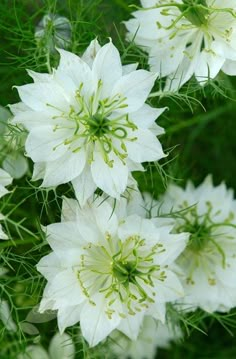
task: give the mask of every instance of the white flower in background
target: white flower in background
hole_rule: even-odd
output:
[[[23,131],[19,128],[16,129],[16,133],[8,128],[8,122],[12,115],[9,110],[1,106],[0,107],[0,160],[3,169],[7,172],[14,178],[20,178],[27,172],[28,168],[28,162],[21,151],[23,147],[24,141],[24,137],[25,131]]]
[[[61,334],[58,333],[54,335],[54,336],[51,340],[49,345],[49,349],[48,352],[40,345],[31,345],[26,348],[25,353],[20,353],[22,354],[18,355],[17,359],[74,359],[75,357],[75,347],[71,338],[68,334],[65,333]]]
[[[59,50],[61,56],[59,65],[52,75],[29,72],[35,83],[17,87],[22,103],[10,106],[15,116],[13,121],[24,125],[29,132],[25,145],[27,153],[35,163],[33,180],[43,178],[42,186],[46,187],[59,185],[71,181],[80,204],[84,204],[98,187],[109,195],[118,199],[126,188],[130,171],[143,169],[141,163],[147,161],[156,161],[165,156],[161,145],[156,136],[163,133],[163,129],[155,124],[155,119],[165,110],[150,107],[145,102],[157,76],[145,70],[134,70],[134,66],[122,67],[119,52],[111,42],[100,48],[94,41],[90,46],[84,57],[88,59],[89,64],[76,55],[63,50]]]
[[[170,327],[170,328],[159,321],[154,320],[152,317],[146,316],[143,321],[141,329],[137,339],[135,340],[131,340],[123,334],[117,330],[112,333],[110,337],[112,343],[110,347],[112,353],[114,353],[118,358],[141,359],[155,359],[157,352],[157,348],[168,348],[171,341],[179,339],[180,335],[179,329],[175,331]]]
[[[9,192],[5,187],[11,184],[12,182],[12,178],[7,172],[0,168],[0,198]],[[3,230],[1,224],[0,225],[0,239],[6,240],[9,238]],[[0,212],[0,220],[3,220],[4,218],[4,217]]]
[[[11,114],[9,110],[4,107],[0,105],[0,138],[1,140],[4,133],[6,130],[7,126],[7,122],[8,120],[11,116]]]
[[[42,258],[36,267],[48,280],[39,309],[40,313],[49,309],[58,311],[58,324],[60,332],[80,321],[82,334],[88,342],[90,346],[94,346],[107,337],[114,329],[118,329],[133,340],[137,339],[144,315],[149,315],[165,322],[165,303],[184,296],[179,280],[172,267],[175,259],[184,250],[188,237],[187,233],[175,234],[170,234],[172,227],[158,226],[156,222],[133,215],[119,218],[116,213],[116,209],[103,199],[90,202],[82,210],[79,206],[75,207],[75,200],[67,200],[67,205],[63,204],[62,218],[64,222],[52,224],[46,227],[47,240],[53,250],[50,254]]]
[[[236,4],[234,0],[179,0],[173,1],[163,0],[140,0],[143,8],[133,13],[134,18],[125,23],[128,30],[128,38],[130,41],[134,38],[134,42],[148,52],[149,56],[149,64],[152,71],[156,71],[162,77],[167,76],[166,90],[177,90],[194,75],[199,82],[203,85],[209,78],[214,79],[220,70],[230,75],[236,75]]]
[[[1,320],[4,324],[4,327],[9,331],[13,331],[14,333],[17,329],[16,325],[13,320],[12,317],[8,302],[5,300],[0,299],[0,322]]]
[[[65,17],[54,14],[46,14],[41,20],[36,27],[35,32],[35,37],[37,42],[39,46],[45,46],[51,51],[55,51],[55,47],[64,48],[68,48],[71,43],[71,38],[72,34],[70,21]]]
[[[12,331],[15,332],[17,329],[17,327],[13,320],[8,302],[6,300],[0,299],[0,321],[2,321],[4,325],[4,326],[8,331]],[[0,277],[4,276],[7,272],[8,270],[4,267],[0,266]]]
[[[184,301],[187,307],[194,308],[199,307],[209,312],[218,311],[227,311],[236,305],[236,283],[235,279],[236,267],[236,202],[233,198],[233,191],[226,188],[224,183],[214,188],[211,176],[208,176],[202,184],[195,188],[190,181],[187,185],[185,190],[175,185],[170,185],[162,199],[160,208],[163,214],[169,213],[170,211],[175,212],[175,232],[180,233],[183,231],[191,233],[187,247],[177,260],[177,263],[185,274],[183,284],[186,294]]]

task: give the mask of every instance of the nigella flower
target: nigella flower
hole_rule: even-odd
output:
[[[55,47],[64,48],[64,49],[68,48],[71,43],[71,24],[69,20],[65,17],[50,13],[45,15],[44,15],[36,27],[35,32],[35,37],[39,47],[44,47],[51,51],[55,51]]]
[[[34,78],[34,83],[17,87],[22,103],[15,105],[11,105],[11,109],[15,115],[14,122],[23,124],[29,132],[25,145],[27,153],[35,163],[33,179],[43,178],[42,187],[56,186],[71,181],[77,197],[82,205],[98,187],[112,197],[118,198],[125,190],[130,172],[142,168],[141,163],[147,161],[156,161],[165,156],[161,145],[156,136],[163,133],[163,129],[155,124],[155,120],[164,110],[151,107],[145,103],[157,75],[144,70],[135,70],[136,65],[122,67],[119,52],[111,42],[101,47],[94,40],[84,55],[84,59],[63,50],[59,50],[61,58],[59,66],[51,75],[28,72]]]
[[[143,359],[152,359],[156,357],[158,347],[159,348],[168,348],[172,340],[177,340],[180,336],[180,330],[175,330],[165,324],[165,325],[149,316],[146,316],[143,321],[143,323],[137,340],[131,340],[126,336],[116,330],[110,336],[112,340],[110,342],[111,344],[110,349],[112,353],[116,354],[116,358]],[[112,354],[110,358],[113,358]]]
[[[149,63],[152,71],[157,71],[161,77],[167,76],[166,90],[177,90],[194,75],[199,82],[203,85],[209,78],[214,79],[221,69],[225,74],[236,75],[236,5],[235,1],[229,0],[180,0],[173,1],[165,0],[141,0],[143,8],[133,13],[134,18],[125,23],[128,30],[128,40],[134,39],[135,43],[143,47],[149,54]]]
[[[159,209],[163,214],[172,211],[175,218],[175,223],[174,232],[179,233],[186,231],[191,233],[187,247],[177,260],[177,263],[185,274],[183,281],[186,295],[183,302],[190,308],[199,307],[209,312],[218,311],[227,311],[236,305],[236,283],[235,279],[236,265],[236,202],[233,198],[233,191],[226,188],[224,183],[218,186],[214,187],[210,176],[208,176],[202,184],[195,188],[190,181],[185,190],[175,185],[170,185],[162,199]]]
[[[12,178],[7,172],[0,168],[0,198],[9,192],[5,187],[11,184],[12,180]],[[4,240],[8,239],[8,237],[3,230],[1,224],[0,225],[0,239],[4,239]],[[0,220],[3,220],[4,218],[4,217],[0,212]]]
[[[107,337],[114,329],[118,329],[133,340],[137,339],[144,315],[149,315],[165,322],[165,303],[174,300],[184,295],[173,265],[174,260],[183,251],[188,237],[187,233],[175,234],[170,234],[172,227],[158,226],[156,220],[144,219],[134,214],[121,218],[116,214],[116,210],[103,199],[99,198],[81,209],[75,200],[66,200],[66,212],[63,204],[62,222],[53,224],[46,227],[47,240],[53,251],[48,255],[42,258],[36,267],[46,278],[48,282],[38,311],[42,312],[48,309],[58,310],[58,324],[60,332],[80,321],[82,334],[88,342],[90,346],[94,346]],[[68,211],[69,204],[72,210]]]

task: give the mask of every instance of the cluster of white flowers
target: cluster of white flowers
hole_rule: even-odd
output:
[[[129,31],[127,37],[148,52],[150,71],[137,68],[137,64],[122,65],[120,54],[111,40],[102,47],[95,38],[81,57],[62,48],[68,47],[71,40],[71,25],[67,19],[50,14],[45,16],[37,27],[35,34],[38,43],[47,39],[48,50],[53,51],[57,48],[60,58],[58,67],[49,73],[28,72],[34,82],[17,87],[21,102],[9,106],[14,116],[10,123],[27,131],[25,143],[26,154],[34,163],[32,180],[41,180],[41,187],[48,188],[71,183],[76,198],[63,197],[60,222],[42,227],[52,251],[38,262],[37,269],[47,280],[38,312],[56,311],[59,331],[52,339],[47,353],[41,345],[30,345],[17,358],[67,359],[75,357],[75,347],[71,338],[63,331],[79,322],[82,335],[92,348],[109,337],[111,354],[124,358],[154,358],[157,347],[166,347],[172,339],[180,338],[180,328],[173,328],[166,309],[167,304],[181,310],[193,311],[199,308],[208,312],[226,312],[236,306],[236,283],[234,276],[236,269],[236,201],[232,190],[228,190],[224,183],[215,187],[210,176],[197,188],[190,181],[184,189],[171,183],[162,197],[157,200],[142,197],[132,173],[136,171],[144,171],[143,163],[158,161],[166,156],[157,137],[164,133],[164,129],[156,124],[156,120],[166,108],[153,108],[146,102],[158,76],[166,78],[165,90],[176,91],[194,75],[201,84],[216,77],[220,70],[231,75],[236,75],[236,3],[231,0],[141,0],[142,8],[132,14],[134,18],[124,23]],[[8,192],[5,187],[12,182],[12,176],[0,168],[0,198]],[[8,325],[12,325],[8,304],[0,298],[0,314]],[[0,239],[8,238],[0,224]]]
[[[194,75],[199,82],[203,84],[209,79],[214,79],[220,70],[229,75],[236,75],[236,4],[234,0],[165,0],[140,0],[143,7],[133,13],[134,18],[124,23],[128,30],[127,38],[143,48],[149,54],[149,63],[151,70],[157,72],[160,77],[167,77],[165,90],[177,90]]]

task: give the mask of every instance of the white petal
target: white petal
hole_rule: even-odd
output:
[[[134,122],[138,127],[139,128],[145,129],[149,129],[154,123],[157,118],[167,109],[165,108],[153,108],[150,106],[146,104],[145,104],[137,111],[129,114],[129,116],[130,120]],[[160,126],[160,134],[164,133],[164,128],[163,130]]]
[[[63,111],[69,112],[69,104],[67,100],[67,95],[65,91],[59,86],[54,82],[50,83],[39,83],[29,84],[18,87],[16,87],[18,91],[20,97],[23,102],[29,107],[33,110],[38,111],[49,111],[54,108],[59,109]]]
[[[200,84],[204,84],[208,79],[211,79],[215,78],[218,73],[223,65],[225,61],[225,59],[224,58],[217,55],[213,52],[211,50],[207,51],[208,50],[203,50],[200,55],[198,63],[195,70],[195,74],[196,78],[200,83]]]
[[[57,160],[46,163],[46,167],[44,176],[44,180],[41,186],[43,187],[56,186],[70,181],[80,175],[84,168],[86,159],[86,155],[84,149],[82,149],[76,153],[68,152],[58,159]]]
[[[24,353],[20,353],[18,357],[17,355],[17,359],[50,359],[49,356],[46,351],[42,346],[38,345],[31,345],[27,347]]]
[[[48,281],[53,280],[53,279],[62,269],[61,263],[59,259],[55,254],[54,252],[51,253],[41,258],[37,265],[37,269]]]
[[[0,239],[3,240],[8,240],[9,239],[5,232],[4,232],[1,223],[0,225]]]
[[[121,78],[122,74],[122,66],[120,56],[118,51],[114,45],[110,42],[101,48],[98,52],[93,63],[93,67],[92,70],[94,75],[97,80],[102,80],[102,85],[100,97],[101,99],[110,97],[112,89],[115,83]]]
[[[157,229],[154,225],[150,219],[148,219],[142,218],[136,215],[132,215],[124,219],[119,227],[119,232],[118,230],[119,237],[121,240],[125,240],[129,237],[133,236],[134,235],[139,235],[140,237],[145,239],[147,243],[151,246],[155,244],[159,241],[159,234]]]
[[[4,170],[0,168],[0,186],[5,186],[3,187],[10,185],[12,182],[12,178],[9,173]]]
[[[82,334],[88,342],[91,347],[95,346],[104,339],[118,326],[120,321],[120,317],[114,312],[110,320],[105,313],[106,304],[105,299],[103,295],[97,294],[92,298],[96,305],[93,305],[88,302],[85,304],[81,312],[80,322]]]
[[[83,245],[83,240],[80,235],[79,228],[77,222],[64,222],[60,223],[54,223],[47,226],[46,229],[47,240],[49,243],[52,249],[56,252],[65,250],[65,248],[78,249]]]
[[[80,58],[84,61],[92,68],[93,63],[96,56],[98,52],[101,48],[101,47],[97,39],[93,39],[85,51],[82,57]]]
[[[58,273],[51,282],[48,290],[48,294],[51,299],[55,301],[55,309],[59,309],[63,307],[68,309],[68,305],[73,306],[78,305],[83,302],[86,298],[83,292],[76,274],[71,270],[67,269]]]
[[[9,304],[4,300],[0,300],[0,319],[4,324],[5,328],[10,331],[16,332],[17,328],[17,327],[12,318],[11,313],[9,306]]]
[[[126,141],[126,145],[129,157],[132,161],[140,163],[150,161],[156,161],[166,156],[163,151],[160,143],[156,136],[152,134],[153,133],[149,130],[141,129],[134,131],[134,135],[138,139],[134,141]]]
[[[82,88],[81,93],[87,97],[91,96],[95,88],[95,83],[94,83],[91,70],[87,63],[82,60],[76,55],[70,52],[58,48],[60,55],[60,62],[58,68],[59,71],[69,76],[74,82],[78,89],[80,88],[81,84],[83,84]]]
[[[127,113],[128,108],[128,112],[132,112],[136,111],[142,107],[148,96],[153,86],[157,76],[156,74],[143,70],[139,70],[132,72],[127,75],[123,76],[115,85],[112,91],[111,96],[119,94],[127,99],[123,102],[128,106],[116,111],[123,113]]]
[[[235,76],[236,74],[236,61],[234,61],[226,60],[221,70],[226,74],[231,76]]]
[[[45,174],[46,164],[47,163],[41,162],[37,163],[36,164],[35,162],[32,176],[32,180],[35,181],[43,178]]]
[[[133,63],[135,64],[131,64],[123,65],[122,68],[122,74],[125,75],[130,73],[136,70],[138,66],[138,63]]]
[[[75,355],[75,347],[71,338],[68,334],[64,333],[61,335],[58,333],[53,336],[53,337],[50,343],[49,348],[49,352],[51,359],[73,359]]]
[[[63,197],[62,207],[61,216],[61,221],[64,222],[72,221],[76,221],[77,217],[78,209],[79,209],[79,205],[78,201],[70,198]]]
[[[12,153],[8,154],[5,158],[2,163],[3,168],[14,178],[17,179],[21,178],[27,171],[28,169],[28,162],[27,160],[21,153],[12,151]]]
[[[107,231],[112,235],[116,234],[118,224],[117,223],[117,216],[113,213],[113,209],[107,201],[103,199],[102,202],[99,200],[94,201],[88,206],[81,211],[82,213],[78,216],[77,221],[81,237],[87,242],[97,243],[103,240]]]
[[[83,172],[77,177],[73,180],[72,179],[72,183],[75,193],[76,197],[78,200],[81,206],[84,206],[86,202],[89,198],[95,191],[97,187],[97,186],[93,180],[91,172],[90,166],[86,165],[84,168]]]
[[[62,334],[66,328],[75,324],[79,322],[80,318],[81,309],[82,305],[78,305],[76,306],[72,306],[58,309],[58,325],[60,333]]]
[[[42,127],[38,127],[33,129],[29,134],[26,141],[25,145],[27,153],[35,162],[40,162],[51,161],[55,160],[64,155],[67,150],[67,146],[64,144],[64,140],[69,137],[70,137],[71,133],[70,131],[65,129],[59,130],[54,131],[53,126],[46,126]]]
[[[124,334],[132,340],[137,340],[140,330],[141,325],[143,321],[144,313],[137,313],[133,316],[128,315],[127,318],[121,320],[121,321],[117,329],[124,333]]]
[[[46,73],[38,73],[34,71],[30,70],[27,70],[28,75],[35,81],[33,82],[44,82],[48,83],[48,82],[52,81],[52,76],[50,74]]]
[[[128,177],[128,170],[127,166],[122,163],[115,155],[109,154],[111,160],[114,160],[113,167],[109,167],[105,162],[100,152],[95,151],[94,156],[94,160],[91,165],[91,171],[93,179],[97,186],[109,195],[115,198],[119,199],[120,195],[123,193],[127,185]]]
[[[163,45],[160,43],[150,49],[149,57],[148,62],[150,66],[151,71],[157,72],[160,76],[160,77],[164,77],[176,71],[176,70],[182,61],[184,56],[184,51],[186,44],[188,41],[188,36],[180,40],[178,37],[171,40],[169,38],[163,39]],[[168,41],[168,46],[167,44]]]

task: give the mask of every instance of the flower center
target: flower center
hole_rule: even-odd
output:
[[[154,285],[154,280],[164,281],[166,277],[165,271],[161,270],[160,266],[154,263],[154,256],[165,250],[161,244],[157,244],[151,247],[147,248],[146,241],[138,235],[129,236],[124,242],[114,237],[113,239],[109,233],[106,236],[106,245],[98,245],[90,244],[84,248],[85,251],[81,258],[81,268],[77,273],[78,279],[85,295],[89,298],[91,304],[96,305],[91,299],[93,294],[97,292],[103,293],[107,301],[105,313],[110,317],[117,308],[122,308],[116,303],[121,303],[123,308],[119,310],[119,315],[124,318],[127,314],[133,315],[147,308],[153,302],[156,295]]]
[[[87,119],[87,124],[88,122],[89,128],[90,136],[94,136],[98,138],[102,137],[103,136],[107,133],[109,133],[110,128],[109,125],[109,119],[106,118],[101,115],[101,114],[98,113],[92,116]]]
[[[125,142],[130,141],[136,141],[137,137],[133,136],[133,132],[137,131],[137,126],[130,120],[128,114],[118,112],[127,106],[125,102],[127,100],[119,94],[115,95],[110,98],[106,98],[102,100],[99,99],[103,82],[99,81],[97,91],[87,99],[83,94],[83,83],[78,90],[77,89],[75,98],[78,105],[71,106],[69,114],[61,112],[59,116],[52,117],[56,122],[59,118],[60,124],[55,124],[54,131],[65,128],[71,130],[71,135],[53,149],[55,150],[62,145],[66,145],[68,149],[73,152],[79,152],[83,146],[89,146],[90,158],[87,159],[90,164],[93,160],[93,151],[95,143],[98,144],[97,149],[99,148],[105,162],[109,167],[113,167],[114,160],[110,158],[112,153],[119,158],[124,165],[127,157],[127,150]],[[60,121],[64,119],[64,124]]]

